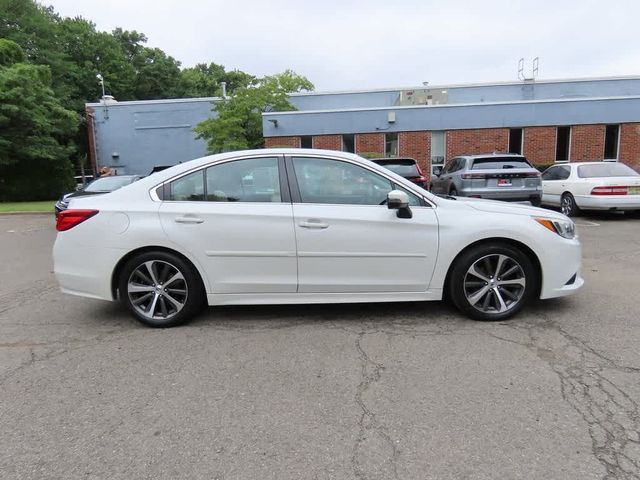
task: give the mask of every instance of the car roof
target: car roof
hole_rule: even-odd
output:
[[[371,161],[376,162],[383,161],[387,162],[398,161],[412,161],[417,163],[417,162],[414,158],[408,157],[382,157],[378,158],[370,158]]]
[[[499,157],[507,157],[520,158],[524,158],[524,155],[520,154],[510,153],[492,152],[494,153],[480,154],[471,154],[457,155],[456,158],[464,157],[462,158],[473,159]]]

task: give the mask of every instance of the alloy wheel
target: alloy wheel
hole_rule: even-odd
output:
[[[561,200],[561,212],[565,215],[570,216],[574,210],[573,199],[572,197],[568,195],[564,195]]]
[[[474,262],[468,269],[464,279],[464,292],[467,300],[471,306],[483,313],[502,313],[515,307],[524,296],[526,284],[525,274],[521,265],[512,257],[502,254],[491,254],[483,257]]]
[[[184,274],[175,266],[168,262],[160,260],[150,260],[141,264],[132,271],[127,283],[127,294],[132,305],[141,316],[151,320],[167,320],[172,318],[183,309],[187,301],[188,289]]]

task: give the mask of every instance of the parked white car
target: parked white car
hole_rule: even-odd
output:
[[[623,164],[615,162],[581,162],[579,163],[568,163],[555,165],[545,170],[542,175],[543,193],[542,201],[543,205],[560,207],[563,214],[570,216],[576,216],[581,210],[617,210],[628,211],[640,209],[640,174],[631,168]]]
[[[68,209],[58,217],[53,269],[63,292],[105,300],[122,300],[137,319],[151,326],[170,326],[189,320],[205,301],[211,305],[418,301],[441,300],[445,294],[468,316],[481,320],[505,319],[517,313],[529,299],[559,297],[573,293],[584,284],[580,275],[581,249],[572,220],[561,214],[528,206],[483,200],[439,198],[379,165],[352,154],[332,151],[293,149],[271,149],[219,154],[177,165],[104,196],[73,199]]]

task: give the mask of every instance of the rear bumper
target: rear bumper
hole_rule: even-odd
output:
[[[111,288],[111,278],[115,267],[126,251],[119,249],[101,247],[98,255],[95,248],[74,242],[64,236],[66,232],[59,232],[53,250],[54,272],[62,292],[85,297],[110,301],[114,300]]]
[[[608,196],[600,196],[587,195],[583,196],[574,196],[577,206],[587,210],[608,210],[612,209],[627,210],[633,210],[640,209],[640,195]]]
[[[492,200],[511,201],[524,201],[541,200],[542,194],[542,190],[532,189],[526,189],[510,191],[506,190],[470,189],[463,189],[459,194],[462,196],[480,198]]]

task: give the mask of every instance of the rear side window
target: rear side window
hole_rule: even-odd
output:
[[[607,163],[588,165],[583,165],[578,167],[578,177],[583,178],[610,177],[631,177],[640,175],[635,170],[623,164],[610,162],[612,163]]]
[[[205,201],[228,202],[282,202],[279,177],[278,161],[277,157],[257,158],[232,161],[212,166],[189,174],[170,182],[168,190],[168,201]]]
[[[490,157],[488,158],[479,158],[473,160],[472,170],[499,169],[526,168],[533,168],[524,157]]]
[[[176,201],[202,201],[205,199],[204,182],[204,170],[200,170],[184,176],[170,183],[169,190],[169,200]]]

